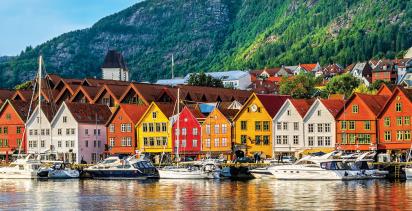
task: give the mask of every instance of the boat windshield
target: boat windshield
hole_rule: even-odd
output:
[[[119,159],[107,159],[103,161],[102,164],[109,164],[114,163]]]
[[[367,161],[357,161],[355,162],[351,162],[347,164],[353,169],[356,170],[369,170],[373,168],[372,165],[371,167]]]
[[[347,163],[346,163],[339,161],[329,161],[327,162],[323,162],[321,163],[321,167],[322,169],[331,170],[348,170],[350,169]]]

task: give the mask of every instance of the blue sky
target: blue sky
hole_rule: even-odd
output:
[[[63,33],[78,29],[88,28],[94,23],[101,18],[119,11],[133,5],[141,0],[0,0],[0,55],[16,55],[27,46],[31,45],[33,47],[46,41]]]

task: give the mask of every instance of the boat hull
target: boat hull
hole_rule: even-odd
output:
[[[80,174],[79,171],[75,170],[51,170],[48,174],[48,178],[51,179],[68,179],[79,178]]]
[[[220,172],[216,171],[212,172],[192,171],[190,171],[186,169],[169,169],[167,170],[158,170],[160,179],[218,179],[220,174]]]
[[[144,174],[137,170],[86,170],[87,173],[92,177],[98,179],[136,179],[138,180],[143,179],[154,178],[158,178],[158,176],[154,174],[153,175],[149,174]]]
[[[367,177],[358,171],[346,170],[327,170],[319,168],[295,168],[294,169],[292,165],[289,169],[288,167],[282,168],[270,169],[269,171],[273,174],[276,179],[281,180],[352,180],[367,179]]]
[[[0,170],[0,179],[33,179],[38,178],[37,173],[38,172],[32,171],[24,171],[14,170],[16,171],[10,170],[6,171]]]

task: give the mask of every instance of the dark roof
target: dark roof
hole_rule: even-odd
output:
[[[335,118],[337,117],[337,115],[339,112],[343,107],[345,102],[344,100],[332,99],[322,99],[320,100],[322,103]]]
[[[16,100],[14,99],[18,96],[20,96],[21,100],[24,101],[30,101],[33,94],[33,91],[31,90],[16,90],[16,92],[14,94],[11,98],[11,99]]]
[[[344,71],[344,69],[339,65],[335,63],[333,64],[331,64],[327,66],[322,70],[324,74],[342,74]]]
[[[9,99],[12,97],[15,92],[16,91],[5,89],[0,89],[0,100],[4,100]]]
[[[176,113],[178,113],[173,111],[176,109],[174,104],[172,103],[166,103],[160,102],[156,102],[156,104],[165,116],[168,118],[172,116]]]
[[[389,98],[389,96],[377,95],[372,95],[356,93],[354,94],[359,97],[370,109],[375,115],[379,114],[379,113]]]
[[[105,68],[118,68],[127,69],[124,59],[121,53],[118,52],[114,50],[109,50],[108,53],[107,53],[102,66],[100,67]]]
[[[97,124],[105,124],[108,120],[112,114],[108,106],[107,105],[95,104],[78,103],[74,102],[66,102],[67,107],[77,122],[81,123],[85,123],[94,124],[97,122]]]
[[[86,78],[85,79],[81,81],[83,82],[80,84],[84,85],[88,84],[90,86],[102,86],[106,84],[107,85],[126,85],[126,86],[130,84],[131,82],[115,80],[104,79]]]
[[[14,100],[9,100],[9,99],[5,101],[1,107],[0,114],[6,106],[7,105],[11,105],[17,113],[17,115],[21,118],[23,122],[26,122],[27,118],[28,118],[29,114],[30,103],[24,102],[26,101]]]
[[[235,109],[228,109],[222,108],[218,108],[219,111],[230,121],[232,121],[234,117],[235,117],[239,110]]]
[[[42,102],[41,107],[42,110],[49,122],[51,122],[54,117],[55,114],[57,113],[58,107],[56,104],[52,103],[43,103]]]
[[[262,94],[256,94],[257,97],[260,101],[264,107],[271,117],[272,118],[274,117],[282,106],[285,101],[290,98],[290,96],[284,95],[280,95]]]
[[[376,67],[371,71],[376,72],[391,72],[395,71],[394,62],[393,62],[390,60],[380,60]]]
[[[290,99],[290,101],[295,108],[301,116],[302,117],[304,117],[311,106],[315,100],[316,99]]]
[[[186,110],[187,108],[193,116],[197,119],[204,119],[205,117],[201,112],[198,106],[194,107],[192,107],[186,106]]]

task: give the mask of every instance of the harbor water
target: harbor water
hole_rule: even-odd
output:
[[[248,181],[188,180],[151,180],[145,181],[125,180],[121,181],[111,180],[57,180],[53,181],[47,180],[0,180],[0,210],[21,210],[25,209],[46,210],[215,210],[230,209],[253,210],[293,209],[306,210],[396,210],[412,209],[412,181],[400,182],[393,182],[385,180],[339,181],[292,181],[260,180],[256,179]]]

